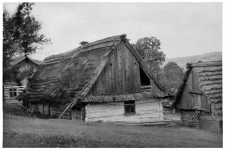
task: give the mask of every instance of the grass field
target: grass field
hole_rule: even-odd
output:
[[[71,120],[42,119],[33,118],[26,114],[17,107],[16,104],[10,104],[4,103],[3,106],[3,147],[87,147],[91,148],[102,147],[102,148],[107,147],[117,148],[124,147],[131,148],[153,147],[157,148],[166,147],[170,148],[175,147],[222,147],[222,134],[214,133],[201,130],[193,129],[181,126],[137,126],[119,125],[107,123],[86,123],[81,121]]]

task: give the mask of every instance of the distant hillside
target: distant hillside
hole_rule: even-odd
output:
[[[184,57],[170,58],[166,59],[165,63],[162,65],[166,65],[166,64],[171,61],[176,63],[182,68],[186,68],[186,64],[190,62],[194,62],[201,61],[205,62],[208,61],[215,61],[222,60],[222,52],[211,52],[213,53],[208,53],[201,55],[199,55]]]

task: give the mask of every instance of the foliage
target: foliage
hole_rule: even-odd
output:
[[[137,51],[143,60],[147,62],[148,66],[154,73],[158,74],[160,70],[160,66],[165,60],[165,55],[162,51],[158,51],[160,50],[160,44],[161,46],[160,40],[159,40],[155,37],[146,37],[138,40],[134,46]]]
[[[174,62],[168,62],[164,67],[162,70],[161,77],[160,75],[160,80],[163,84],[171,93],[175,94],[176,90],[180,85],[182,81],[184,74],[183,70]]]
[[[32,6],[35,4],[33,3],[24,2],[24,3],[19,4],[18,9],[17,7],[16,13],[10,16],[8,12],[4,9],[3,12],[3,78],[4,80],[8,80],[12,78],[12,75],[13,71],[11,68],[10,64],[15,56],[17,56],[20,54],[24,54],[26,55],[29,54],[37,52],[35,51],[42,48],[41,46],[45,44],[51,43],[50,39],[46,38],[43,34],[39,34],[39,32],[42,26],[41,25],[31,14]]]
[[[14,22],[13,22],[15,27],[15,31],[13,35],[13,40],[16,42],[20,43],[20,47],[22,47],[24,53],[34,53],[36,50],[42,48],[39,46],[50,42],[50,39],[44,38],[46,37],[42,34],[39,34],[38,32],[41,28],[41,24],[31,15],[32,5],[33,7],[34,3],[30,3],[26,2],[19,5],[15,14],[12,18]]]

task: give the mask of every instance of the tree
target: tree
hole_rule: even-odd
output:
[[[12,74],[10,72],[10,68],[9,68],[11,60],[11,58],[15,52],[16,50],[16,42],[14,42],[12,37],[14,29],[13,24],[13,23],[12,19],[9,14],[4,8],[3,10],[3,80],[7,80],[7,79],[11,78]]]
[[[162,70],[162,74],[160,78],[160,80],[163,84],[171,93],[175,94],[176,90],[180,85],[182,81],[184,74],[182,70],[182,68],[181,68],[174,62],[168,62],[164,67]]]
[[[17,7],[16,13],[11,16],[10,16],[8,12],[3,7],[3,81],[9,80],[13,81],[17,80],[15,78],[15,70],[12,69],[10,64],[11,64],[12,59],[16,56],[20,54],[25,54],[25,56],[28,54],[35,53],[37,49],[41,49],[43,44],[47,44],[51,42],[50,39],[46,38],[43,34],[39,34],[39,32],[42,26],[41,25],[31,14],[32,6],[35,4],[33,3],[24,2],[24,3],[19,4],[18,9]],[[3,95],[4,93],[4,86],[3,88]]]
[[[137,51],[143,60],[147,62],[148,66],[154,73],[158,74],[160,70],[160,66],[165,60],[165,56],[166,56],[162,51],[158,51],[160,50],[160,44],[161,46],[160,40],[159,40],[155,37],[144,37],[146,38],[142,38],[138,40],[134,46]]]
[[[19,54],[24,54],[25,56],[29,54],[37,52],[35,51],[42,48],[42,45],[47,44],[51,42],[50,39],[46,38],[43,34],[39,34],[39,32],[42,26],[41,25],[31,14],[32,6],[35,4],[33,3],[24,2],[24,3],[19,4],[18,9],[17,7],[16,13],[11,16],[10,16],[8,12],[4,9],[3,14],[3,71],[4,80],[5,79],[10,78],[9,73],[11,59],[13,58]]]
[[[19,5],[15,14],[12,18],[15,28],[15,33],[14,31],[13,38],[14,42],[18,43],[21,45],[20,46],[25,54],[32,53],[36,52],[36,50],[41,48],[41,45],[45,44],[50,42],[50,39],[47,39],[43,34],[39,34],[39,30],[40,30],[42,26],[41,25],[31,14],[32,7],[34,4],[35,3],[31,3],[25,2]]]

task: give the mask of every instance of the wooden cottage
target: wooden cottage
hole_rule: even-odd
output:
[[[81,42],[81,46],[71,51],[64,53],[47,57],[43,66],[42,65],[30,82],[26,91],[22,94],[21,98],[26,102],[24,105],[34,111],[38,111],[49,116],[72,119],[80,119],[86,121],[92,121],[143,122],[148,122],[163,121],[163,110],[161,102],[162,98],[165,94],[165,90],[161,84],[159,83],[150,70],[148,70],[145,64],[126,38],[126,35],[120,35],[107,38],[90,43],[85,42]]]
[[[215,131],[222,131],[222,61],[215,61],[213,62],[202,62],[187,64],[187,70],[184,77],[182,85],[181,85],[174,101],[173,106],[181,110],[181,119],[184,125],[193,126],[208,130]]]
[[[26,56],[22,56],[17,58],[11,63],[12,68],[18,72],[19,73],[14,76],[19,76],[20,80],[19,83],[18,81],[17,83],[15,78],[14,81],[4,81],[4,96],[6,100],[14,99],[22,92],[25,87],[26,89],[27,83],[28,85],[29,80],[34,74],[37,70],[37,69],[42,63],[42,61],[35,60],[30,58],[31,57]]]

